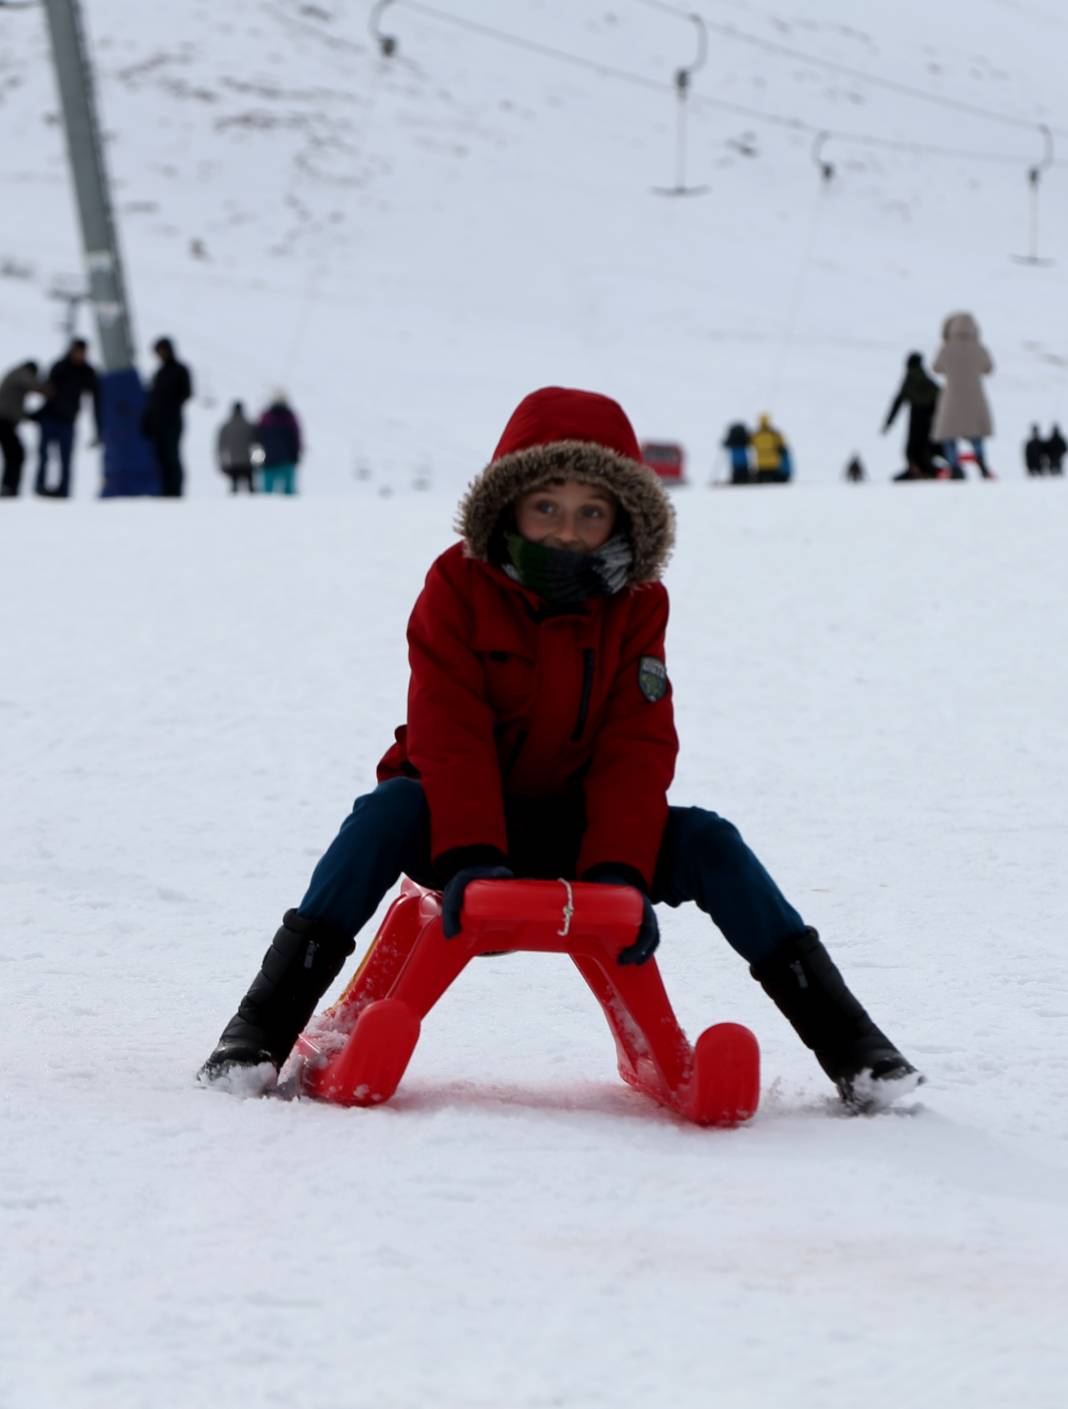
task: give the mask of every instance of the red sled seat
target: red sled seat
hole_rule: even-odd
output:
[[[735,1126],[752,1117],[759,1102],[759,1047],[751,1030],[735,1023],[720,1023],[706,1029],[691,1047],[672,1010],[654,958],[639,966],[618,964],[618,953],[635,939],[642,916],[642,899],[632,888],[579,882],[526,880],[474,882],[465,891],[461,934],[447,941],[441,929],[441,895],[405,880],[357,972],[336,1004],[313,1021],[296,1043],[300,1085],[305,1094],[342,1105],[368,1106],[386,1101],[394,1094],[418,1040],[422,1020],[473,957],[505,950],[568,954],[600,1004],[615,1040],[620,1077],[628,1084],[683,1117],[702,1125]]]

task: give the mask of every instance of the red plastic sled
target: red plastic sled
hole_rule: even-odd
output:
[[[421,1021],[474,955],[515,950],[569,954],[603,1009],[616,1043],[619,1073],[625,1082],[683,1117],[701,1125],[734,1126],[752,1117],[759,1102],[759,1047],[751,1030],[735,1023],[720,1023],[706,1029],[691,1048],[671,1008],[654,958],[639,966],[619,966],[618,952],[633,941],[642,918],[642,898],[630,887],[533,880],[473,882],[465,892],[461,934],[446,942],[441,929],[441,895],[405,880],[357,972],[337,1003],[309,1026],[297,1043],[302,1091],[336,1104],[365,1106],[387,1101],[396,1090],[419,1038]]]

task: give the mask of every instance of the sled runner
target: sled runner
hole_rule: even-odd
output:
[[[575,882],[529,880],[472,882],[465,891],[461,934],[447,941],[441,930],[441,895],[405,879],[359,969],[336,1004],[312,1022],[297,1042],[301,1089],[307,1094],[341,1105],[369,1106],[393,1096],[419,1038],[421,1021],[474,956],[516,950],[568,954],[600,1003],[615,1041],[620,1076],[628,1084],[683,1117],[701,1125],[734,1126],[753,1116],[759,1101],[759,1048],[752,1032],[737,1023],[720,1023],[706,1029],[692,1048],[671,1008],[654,958],[639,966],[617,964],[618,952],[633,941],[642,917],[642,898],[630,887]]]

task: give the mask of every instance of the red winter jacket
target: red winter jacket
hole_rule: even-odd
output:
[[[420,777],[430,806],[432,857],[460,848],[488,846],[508,854],[503,795],[542,796],[562,793],[580,779],[586,803],[586,827],[576,874],[607,861],[636,869],[650,885],[667,815],[666,793],[673,777],[677,748],[671,693],[662,668],[669,598],[656,580],[587,602],[584,611],[546,615],[540,598],[490,563],[467,556],[459,543],[435,560],[413,611],[408,630],[411,670],[407,722],[378,767],[379,781],[402,775]]]

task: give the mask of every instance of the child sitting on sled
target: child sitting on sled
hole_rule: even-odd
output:
[[[301,904],[287,912],[257,975],[200,1074],[203,1081],[259,1066],[270,1081],[355,946],[355,937],[402,875],[442,891],[444,936],[459,934],[464,888],[475,879],[564,878],[633,886],[643,895],[643,923],[619,962],[642,964],[655,952],[659,938],[654,903],[696,902],[740,955],[851,1107],[867,1108],[913,1087],[921,1078],[850,992],[815,930],[806,925],[730,822],[704,808],[667,805],[678,748],[664,646],[669,600],[660,579],[673,544],[674,510],[655,474],[643,466],[635,433],[618,403],[595,393],[550,387],[525,397],[509,421],[490,463],[473,482],[459,508],[460,541],[433,562],[408,627],[411,671],[406,722],[378,766],[378,787],[359,798],[317,866]]]

